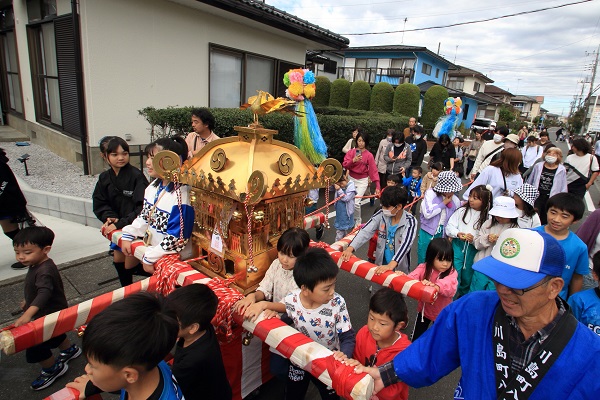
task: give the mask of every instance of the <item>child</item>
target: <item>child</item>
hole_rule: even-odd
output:
[[[192,284],[175,290],[167,297],[167,307],[175,313],[179,322],[178,340],[174,357],[172,371],[186,400],[202,399],[231,400],[232,396],[232,391],[226,375],[219,344],[211,321],[217,312],[218,298],[208,286],[201,284]]]
[[[21,305],[24,312],[14,323],[16,328],[38,318],[59,311],[68,307],[62,280],[58,270],[52,259],[48,258],[55,236],[53,231],[46,227],[28,227],[19,231],[13,239],[13,245],[17,261],[28,268],[24,284],[24,300]],[[51,385],[56,379],[64,374],[68,369],[67,363],[81,354],[81,349],[76,345],[71,343],[65,334],[61,334],[42,343],[26,349],[26,359],[28,363],[39,363],[42,368],[40,376],[32,382],[31,388],[35,390],[41,390]],[[55,358],[52,352],[57,346],[60,350],[60,354]]]
[[[493,207],[488,213],[493,217],[484,223],[476,236],[474,240],[474,246],[478,251],[474,259],[474,263],[490,255],[495,244],[500,234],[510,228],[514,228],[518,227],[518,219],[519,215],[516,208],[514,199],[506,196],[500,196],[494,199],[493,203]],[[485,275],[476,271],[473,274],[470,288],[470,292],[481,290],[495,290],[495,284]]]
[[[131,224],[141,211],[144,203],[144,191],[148,185],[148,181],[142,172],[129,163],[129,144],[120,137],[113,137],[105,144],[103,157],[111,168],[100,174],[92,197],[94,213],[103,224],[101,231],[105,234],[121,229],[125,226]],[[126,257],[118,246],[111,243],[110,247],[113,251],[113,264],[117,272],[121,286],[126,286],[132,283],[134,268],[142,269],[136,257]]]
[[[194,210],[189,204],[189,186],[172,183],[160,176],[158,172],[153,168],[153,160],[155,155],[162,150],[170,150],[179,155],[181,162],[187,158],[188,150],[184,139],[179,136],[169,138],[161,138],[149,144],[145,150],[148,157],[146,164],[149,176],[155,180],[145,189],[143,210],[133,222],[122,229],[122,252],[127,256],[131,255],[131,242],[136,238],[143,238],[147,247],[142,260],[144,270],[149,273],[154,273],[154,263],[164,255],[180,252],[184,247],[191,235],[194,222]],[[181,231],[182,224],[184,229]]]
[[[422,167],[414,167],[411,172],[411,177],[405,178],[403,180],[403,186],[405,186],[408,192],[408,203],[412,203],[413,200],[421,196],[421,191],[422,177],[421,179],[422,171]]]
[[[566,266],[563,271],[562,277],[564,281],[564,285],[562,291],[558,294],[567,301],[569,296],[581,290],[583,283],[583,276],[589,273],[588,250],[584,242],[576,235],[569,228],[583,217],[585,210],[585,205],[581,197],[568,193],[559,193],[549,198],[546,205],[548,224],[533,228],[538,231],[547,233],[557,239],[565,251],[566,257]]]
[[[600,336],[600,285],[598,287],[575,293],[569,297],[568,302],[575,317],[595,333]],[[592,274],[595,281],[598,282],[600,277],[600,252],[596,252],[592,258],[593,268],[593,272]]]
[[[407,193],[404,187],[396,186],[389,186],[382,192],[380,200],[382,206],[361,229],[342,254],[342,258],[345,262],[350,258],[354,250],[362,246],[378,231],[378,239],[375,254],[375,264],[379,266],[374,273],[380,275],[386,271],[397,270],[408,272],[410,264],[410,250],[415,237],[417,222],[413,215],[402,210],[407,200]]]
[[[411,340],[414,342],[427,330],[430,325],[437,317],[443,308],[450,304],[457,290],[458,283],[457,278],[458,275],[456,269],[452,266],[454,255],[452,244],[446,238],[435,238],[428,244],[425,263],[418,265],[417,268],[408,275],[410,278],[421,281],[424,285],[436,287],[438,291],[438,298],[431,304],[426,304],[419,300],[417,308],[418,312]]]
[[[438,178],[439,173],[444,169],[442,162],[436,162],[430,165],[430,171],[423,177],[421,185],[421,192],[424,193],[429,189],[435,186]]]
[[[326,251],[320,248],[311,248],[298,258],[296,267],[293,271],[294,278],[299,288],[286,295],[282,302],[285,306],[287,316],[292,319],[295,328],[316,342],[333,351],[338,359],[351,358],[355,345],[355,334],[353,330],[345,301],[335,290],[336,278],[339,271],[337,265]],[[310,380],[318,389],[322,399],[339,399],[334,390],[327,387],[307,372],[290,363],[285,400],[304,399]],[[272,311],[265,313],[265,318],[273,317],[276,313]]]
[[[454,253],[454,267],[457,271],[459,284],[457,292],[457,298],[469,293],[473,272],[472,267],[477,250],[473,244],[475,237],[483,225],[489,218],[489,212],[492,206],[492,192],[486,186],[480,185],[471,190],[468,201],[451,216],[446,227],[446,235],[452,239],[452,246]]]
[[[335,204],[336,216],[334,227],[336,228],[336,236],[335,241],[338,241],[345,237],[354,226],[354,198],[356,194],[356,190],[354,182],[348,181],[346,177],[343,174],[334,186],[336,193],[336,198],[343,195]]]
[[[539,195],[538,189],[529,184],[525,183],[514,191],[513,198],[519,215],[518,222],[518,228],[531,228],[540,226],[541,224],[540,218],[534,207],[535,202]]]
[[[453,171],[443,171],[438,174],[437,182],[434,187],[426,191],[421,206],[420,216],[421,228],[419,232],[418,247],[418,264],[425,262],[425,253],[430,241],[434,238],[444,236],[444,226],[454,212],[460,205],[460,199],[454,194],[462,189],[462,185],[460,180]]]
[[[399,353],[411,344],[409,338],[400,332],[408,325],[408,315],[407,308],[403,295],[387,287],[382,287],[370,298],[367,325],[362,327],[356,335],[356,345],[353,356],[353,360],[346,360],[344,364],[353,366],[362,365],[369,367],[382,365],[392,360]],[[376,397],[380,400],[408,400],[408,384],[400,382],[385,388],[377,393]]]
[[[310,189],[307,196],[305,200],[305,215],[310,214],[317,210],[317,206],[319,199],[319,189]],[[320,241],[324,233],[324,226],[319,223],[315,228],[317,241]]]
[[[397,175],[388,174],[386,180],[386,186],[396,186],[400,184],[400,177]]]
[[[248,319],[254,321],[264,310],[270,310],[280,313],[285,312],[285,305],[280,303],[286,295],[294,290],[298,289],[293,273],[297,258],[304,254],[309,247],[310,237],[304,229],[294,227],[285,231],[278,240],[277,245],[278,257],[273,261],[255,292],[249,294],[235,304],[234,309]],[[278,352],[271,347],[270,369],[273,375],[284,381],[287,379],[287,370],[290,363]]]
[[[369,241],[369,245],[367,253],[367,258],[370,263],[375,263],[375,252],[377,248],[377,243],[379,231],[377,229]],[[400,179],[398,175],[391,175],[391,174],[387,176],[387,183],[386,187],[389,186],[396,186],[400,184]]]
[[[93,318],[87,326],[83,338],[82,347],[88,362],[85,368],[86,375],[77,378],[66,386],[76,389],[87,397],[102,392],[120,391],[122,399],[183,400],[183,394],[164,359],[175,345],[179,327],[175,313],[166,309],[164,298],[160,295],[141,292],[133,294],[112,304]]]

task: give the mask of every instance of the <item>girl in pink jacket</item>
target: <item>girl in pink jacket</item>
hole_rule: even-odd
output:
[[[454,296],[457,290],[458,282],[458,275],[453,265],[454,256],[451,242],[444,238],[435,238],[429,242],[426,252],[426,258],[425,263],[418,265],[416,269],[408,274],[410,278],[421,281],[425,285],[436,287],[439,293],[437,299],[432,303],[425,303],[419,300],[417,308],[418,312],[411,340],[414,341],[427,330],[430,325],[437,317],[444,307],[451,303]]]

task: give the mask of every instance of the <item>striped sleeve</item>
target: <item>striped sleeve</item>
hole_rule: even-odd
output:
[[[404,239],[393,258],[393,260],[400,264],[400,262],[408,253],[409,255],[416,234],[417,226],[416,220],[413,215],[407,212],[407,224],[405,228],[406,232],[404,236]]]

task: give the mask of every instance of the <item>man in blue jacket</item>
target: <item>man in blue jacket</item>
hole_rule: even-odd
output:
[[[375,379],[375,392],[386,386],[402,381],[413,387],[421,387],[431,385],[455,369],[461,366],[462,376],[454,394],[454,399],[596,399],[600,390],[600,381],[597,377],[600,370],[600,342],[599,337],[574,319],[566,302],[558,296],[564,284],[561,276],[565,263],[565,254],[557,240],[544,232],[521,229],[509,229],[501,234],[491,254],[473,265],[473,269],[490,277],[496,284],[496,292],[477,292],[464,296],[444,309],[430,329],[391,362],[377,368],[357,367],[357,372],[366,371]]]

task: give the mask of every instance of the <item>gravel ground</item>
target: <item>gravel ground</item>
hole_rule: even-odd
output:
[[[97,176],[90,175],[86,176],[80,168],[42,147],[32,143],[30,146],[16,146],[14,142],[5,142],[0,145],[6,152],[9,159],[9,165],[17,177],[22,180],[34,189],[56,193],[59,193],[71,196],[91,199],[92,194],[97,180]],[[30,176],[26,176],[23,164],[17,160],[19,157],[26,153],[31,156],[27,163]]]

